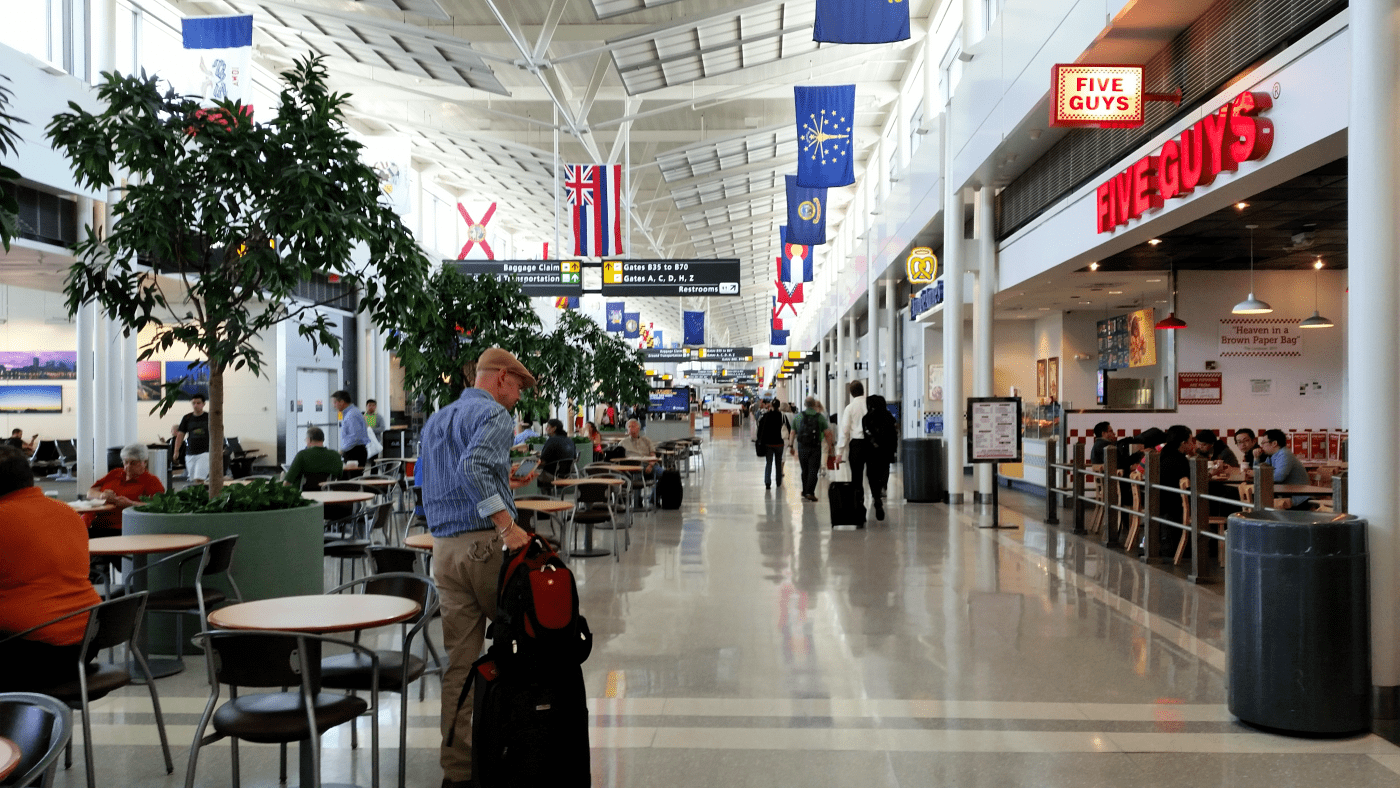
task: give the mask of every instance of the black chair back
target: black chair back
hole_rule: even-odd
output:
[[[373,545],[367,548],[372,572],[376,574],[394,572],[417,573],[418,551],[409,548]]]
[[[208,545],[208,559],[201,574],[205,576],[224,573],[230,570],[238,538],[237,534],[211,541]]]
[[[301,490],[304,492],[321,490],[323,483],[332,480],[333,474],[326,472],[307,472],[302,475],[302,485]]]
[[[142,620],[148,595],[145,591],[116,598],[96,605],[90,614],[84,641],[84,654],[89,654],[132,641]]]
[[[416,624],[431,616],[437,608],[437,594],[435,585],[431,579],[424,575],[408,572],[391,572],[377,574],[353,580],[332,589],[326,594],[334,594],[356,589],[361,593],[378,594],[408,599],[418,603],[421,609],[409,622]]]
[[[36,783],[56,766],[58,758],[71,738],[72,730],[72,711],[63,703],[49,696],[35,693],[16,692],[12,693],[0,693],[0,735],[12,741],[20,749],[20,760],[8,778],[0,781],[0,786],[26,786]],[[51,784],[51,780],[46,780],[45,785]]]
[[[236,455],[240,455],[246,453],[242,446],[238,437],[225,437],[225,448],[231,451]]]
[[[233,686],[258,688],[277,687],[302,687],[305,671],[309,671],[310,686],[320,685],[320,660],[303,659],[305,640],[295,634],[244,631],[238,632],[213,631],[208,634],[206,644],[213,655],[213,673],[217,682]]]
[[[612,490],[610,485],[591,483],[577,485],[579,492],[578,499],[579,503],[585,504],[590,506],[594,504],[607,504],[609,501]]]
[[[39,442],[31,461],[36,463],[43,462],[53,462],[60,459],[60,451],[56,440],[43,440]]]
[[[61,439],[57,441],[57,447],[62,457],[65,461],[72,462],[77,460],[77,454],[75,441],[68,439]]]

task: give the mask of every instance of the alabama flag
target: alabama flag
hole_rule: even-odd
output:
[[[573,220],[574,242],[573,255],[597,257],[621,254],[623,250],[621,227],[621,201],[622,165],[567,165],[565,184],[568,202]]]

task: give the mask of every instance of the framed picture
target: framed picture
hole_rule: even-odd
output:
[[[22,351],[0,350],[0,379],[9,380],[49,380],[76,379],[77,351]]]
[[[27,384],[19,385],[0,386],[0,413],[63,413],[62,385],[47,385]]]
[[[1044,397],[1048,396],[1047,375],[1047,360],[1043,359],[1036,360],[1036,397]]]
[[[209,369],[208,362],[174,361],[166,361],[165,366],[165,379],[167,384],[178,382],[179,386],[178,400],[189,400],[196,394],[208,397]]]
[[[1059,367],[1059,361],[1058,357],[1048,358],[1046,375],[1047,379],[1047,396],[1058,401],[1059,387],[1058,389]]]

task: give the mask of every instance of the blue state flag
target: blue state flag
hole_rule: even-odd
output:
[[[853,141],[855,85],[838,86],[794,87],[796,119],[799,150],[796,184],[801,187],[815,189],[845,186],[854,184]]]
[[[639,312],[625,312],[623,318],[623,334],[624,338],[632,339],[640,337],[640,319]]]
[[[797,176],[785,175],[786,188],[788,233],[785,243],[794,243],[810,246],[826,244],[826,214],[827,196],[825,188],[805,188],[797,185]]]
[[[858,44],[888,43],[910,39],[910,14],[908,3],[903,0],[816,0],[813,40],[817,42]]]
[[[689,346],[699,346],[705,344],[705,313],[701,311],[685,311],[683,317],[683,344]]]
[[[624,330],[624,322],[625,302],[608,302],[606,306],[606,330],[612,332],[619,332]]]

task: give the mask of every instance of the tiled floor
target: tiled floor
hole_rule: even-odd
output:
[[[1022,528],[1002,531],[981,530],[971,507],[893,504],[888,519],[861,530],[832,530],[825,505],[801,502],[792,463],[784,486],[764,491],[761,463],[738,437],[707,444],[707,468],[688,476],[683,509],[640,516],[620,564],[607,557],[574,561],[596,647],[584,667],[592,713],[593,785],[683,788],[706,786],[1261,786],[1394,786],[1400,778],[1400,749],[1373,735],[1321,740],[1263,734],[1235,722],[1224,706],[1223,605],[1219,587],[1199,587],[1038,522],[1043,500],[1007,491],[1003,519]],[[127,689],[95,706],[99,786],[181,786],[192,729],[207,697],[201,664],[195,659],[186,673],[158,681],[176,754],[176,776],[164,776],[145,690]],[[409,703],[408,785],[437,787],[437,680],[427,678],[427,701]],[[324,736],[324,780],[369,783],[368,751],[351,752],[345,728]],[[243,785],[276,785],[276,749],[243,745]],[[195,782],[204,787],[229,785],[228,744],[206,749]],[[397,696],[385,695],[382,778],[392,786],[396,765]],[[56,784],[80,787],[84,779],[81,761]]]

